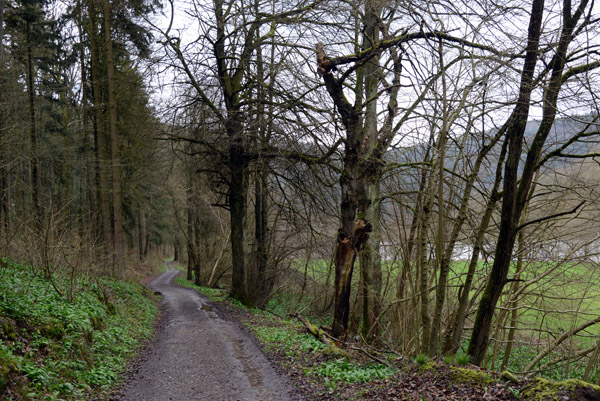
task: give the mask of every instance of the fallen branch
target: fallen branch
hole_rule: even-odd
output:
[[[332,347],[339,348],[336,344],[329,339],[327,333],[323,330],[312,324],[305,318],[301,314],[295,313],[297,314],[290,314],[290,316],[296,318],[303,323],[309,333],[313,335],[316,338],[321,341],[325,344]]]
[[[530,376],[535,372],[531,372],[537,364],[546,356],[560,345],[564,341],[570,337],[591,326],[600,323],[600,317],[587,322],[575,328],[570,331],[566,332],[557,339],[543,351],[538,354],[530,363],[525,369],[525,373]]]
[[[393,368],[388,362],[370,353],[363,348],[359,347],[348,347],[348,349],[359,351],[363,353],[368,357],[374,361],[386,366],[389,368]]]
[[[329,334],[324,330],[314,325],[301,315],[297,313],[289,316],[294,317],[303,323],[309,333],[332,349],[328,351],[337,354],[347,356],[344,350],[340,349],[336,344],[340,342]],[[374,355],[361,347],[347,346],[347,349],[353,350],[361,352],[374,361],[390,368],[393,368],[388,362]]]

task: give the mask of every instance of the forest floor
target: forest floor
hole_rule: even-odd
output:
[[[165,272],[150,283],[150,288],[161,293],[163,314],[155,341],[151,344],[132,368],[130,377],[123,388],[116,393],[113,400],[141,401],[188,400],[282,400],[295,399],[294,390],[274,368],[257,346],[255,339],[243,332],[235,322],[222,318],[202,296],[193,290],[179,287],[173,281],[180,272],[167,262]]]

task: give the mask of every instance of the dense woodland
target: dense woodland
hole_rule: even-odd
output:
[[[410,356],[466,354],[473,364],[492,368],[598,380],[600,365],[600,140],[599,125],[600,9],[594,0],[471,1],[421,0],[211,0],[170,1],[144,0],[0,0],[0,246],[3,256],[33,264],[47,277],[59,274],[125,277],[127,266],[154,253],[187,264],[188,278],[206,287],[225,287],[242,303],[281,313],[300,313],[326,324],[335,338],[362,342]]]

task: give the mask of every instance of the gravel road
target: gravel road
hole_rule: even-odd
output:
[[[167,262],[165,272],[149,284],[152,289],[162,294],[163,320],[156,339],[133,369],[132,376],[114,400],[148,401],[229,400],[272,400],[283,401],[292,399],[293,390],[284,378],[277,373],[251,338],[232,322],[222,319],[204,298],[195,291],[177,286],[172,282],[180,272]]]

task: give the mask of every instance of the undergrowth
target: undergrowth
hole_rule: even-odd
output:
[[[277,325],[264,325],[253,323],[247,325],[254,333],[259,340],[268,349],[279,353],[285,356],[291,364],[302,366],[302,371],[305,376],[315,378],[320,378],[329,390],[335,390],[340,383],[367,383],[374,380],[383,379],[393,375],[395,370],[382,364],[364,364],[344,358],[332,358],[327,346],[311,335],[301,332],[304,328],[291,321],[283,320]]]
[[[190,281],[188,281],[184,275],[180,274],[175,280],[176,283],[184,287],[193,289],[199,292],[203,295],[207,297],[211,301],[221,301],[229,297],[224,290],[220,289],[210,288],[199,286]],[[231,299],[233,301],[237,301],[232,299]]]
[[[40,276],[32,267],[19,265],[5,260],[0,268],[0,399],[65,400],[100,399],[118,380],[128,361],[143,340],[151,337],[157,310],[156,305],[148,297],[150,293],[141,286],[107,279],[90,280],[84,277],[69,277],[53,276],[52,281],[60,288],[74,286],[78,289],[68,298],[61,295],[55,290],[51,281]]]
[[[279,326],[271,326],[251,325],[249,326],[253,332],[260,341],[268,349],[272,349],[283,352],[288,358],[293,359],[308,352],[315,353],[321,350],[325,347],[323,343],[319,341],[312,336],[298,332],[293,323],[289,322]]]
[[[571,379],[582,379],[588,362],[586,358],[574,358],[575,354],[582,351],[584,347],[581,346],[576,348],[562,347],[554,351],[542,359],[537,366],[544,366],[554,360],[564,358],[563,363],[557,363],[545,368],[539,375],[544,378],[556,381],[561,381]],[[537,356],[540,351],[539,347],[525,345],[521,345],[512,350],[507,368],[510,372],[523,372],[533,358]],[[500,372],[504,355],[503,349],[500,349],[495,359],[492,351],[487,352],[490,359],[487,367]],[[591,384],[598,382],[598,370],[593,370],[588,380]]]
[[[362,365],[351,362],[344,358],[323,362],[319,365],[306,370],[305,374],[312,374],[323,377],[328,388],[335,388],[338,383],[353,383],[357,382],[364,383],[379,379],[383,379],[393,375],[395,370],[384,365],[380,364],[374,364]]]

